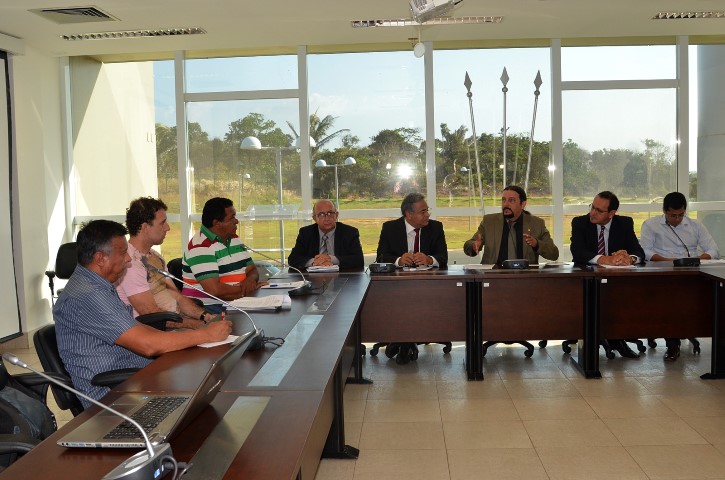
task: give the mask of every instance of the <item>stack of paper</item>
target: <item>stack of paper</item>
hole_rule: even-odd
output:
[[[337,265],[332,265],[330,266],[311,266],[307,267],[307,271],[310,272],[338,272],[339,270],[339,266]]]
[[[287,295],[268,295],[270,296],[254,297],[243,297],[230,302],[230,304],[243,310],[250,311],[275,310],[279,310],[282,308],[291,306],[291,298]]]
[[[493,269],[494,265],[492,264],[467,264],[465,265],[464,266],[464,270],[475,271],[485,270],[489,270]]]
[[[265,289],[291,289],[299,287],[305,284],[305,281],[285,282],[275,282],[271,278],[269,284],[265,285],[260,288]]]

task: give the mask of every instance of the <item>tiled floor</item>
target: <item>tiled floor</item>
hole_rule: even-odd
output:
[[[679,361],[665,364],[663,340],[657,349],[650,349],[638,360],[600,358],[603,379],[587,381],[577,372],[555,341],[526,360],[521,347],[504,345],[489,349],[484,362],[485,381],[468,383],[465,373],[463,344],[455,344],[452,354],[444,356],[440,345],[423,347],[418,361],[401,367],[380,352],[377,358],[365,357],[364,375],[375,382],[371,385],[347,385],[345,390],[346,442],[361,449],[358,461],[323,459],[315,480],[377,480],[407,478],[441,480],[486,479],[725,479],[725,380],[703,381],[698,376],[710,369],[709,340],[703,340],[701,356],[693,356],[690,344],[685,341]]]
[[[663,363],[664,348],[650,349],[638,360],[600,358],[603,379],[586,381],[572,366],[555,341],[545,349],[536,349],[532,358],[526,359],[520,346],[502,346],[490,349],[484,361],[484,382],[466,381],[463,344],[455,344],[451,355],[443,355],[441,345],[423,346],[418,361],[400,367],[381,352],[377,358],[365,357],[364,374],[375,382],[371,385],[347,385],[345,392],[346,435],[348,444],[360,448],[359,460],[322,460],[315,480],[377,480],[411,478],[418,480],[507,479],[725,479],[725,380],[701,381],[698,376],[710,368],[710,341],[704,340],[700,357],[692,355],[689,343],[683,343],[683,354],[676,363]],[[0,345],[0,352],[11,351],[35,368],[41,368],[33,349]],[[52,406],[61,426],[72,417]],[[11,373],[23,371],[9,365]]]

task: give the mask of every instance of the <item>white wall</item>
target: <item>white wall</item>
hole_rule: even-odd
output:
[[[44,272],[54,264],[57,248],[63,242],[64,220],[60,94],[60,75],[59,60],[40,53],[28,46],[23,55],[13,57],[14,108],[19,192],[18,208],[19,216],[16,226],[20,231],[21,243],[17,245],[20,262],[17,266],[18,290],[22,327],[25,332],[31,331],[51,321],[51,305],[50,294]]]
[[[113,64],[102,64],[90,58],[78,57],[70,60],[72,101],[71,105],[73,126],[73,161],[75,168],[75,215],[86,216],[123,215],[131,200],[140,196],[157,195],[157,187],[153,77],[153,62],[137,62]]]

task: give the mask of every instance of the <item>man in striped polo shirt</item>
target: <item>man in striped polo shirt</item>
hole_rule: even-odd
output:
[[[202,225],[200,230],[189,242],[183,256],[183,279],[191,285],[199,285],[207,292],[226,301],[237,299],[252,293],[265,283],[259,283],[259,275],[249,252],[243,248],[240,240],[236,234],[238,222],[235,209],[231,200],[226,198],[215,197],[205,203],[202,213]],[[199,298],[205,303],[215,303],[215,300],[192,288],[185,286],[182,293],[187,296]]]

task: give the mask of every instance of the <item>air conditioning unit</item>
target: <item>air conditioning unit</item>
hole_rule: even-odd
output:
[[[463,0],[410,0],[409,3],[412,16],[415,21],[422,24],[429,20],[443,16],[450,12],[454,7],[463,2]]]

